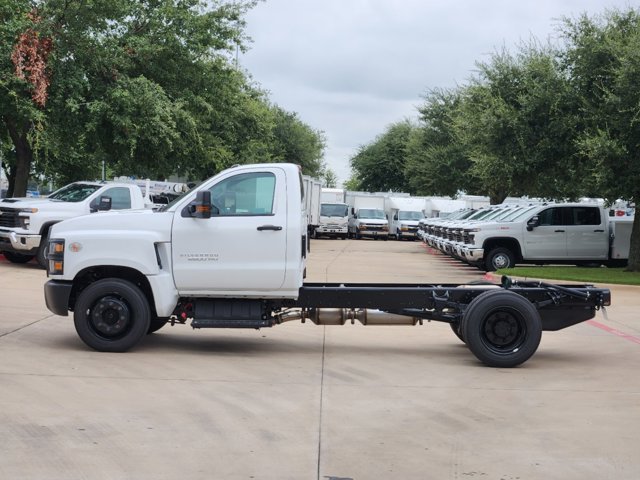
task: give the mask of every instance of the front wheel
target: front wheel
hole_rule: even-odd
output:
[[[48,230],[42,235],[40,244],[36,254],[36,260],[39,266],[45,269],[48,267],[48,261],[47,256],[48,250],[49,236],[49,232]]]
[[[90,285],[81,292],[75,305],[74,322],[77,333],[86,344],[95,350],[109,352],[123,352],[133,347],[147,334],[151,327],[150,316],[150,308],[146,297],[138,287],[129,281],[114,278],[100,280]]]
[[[148,330],[147,329],[147,334],[150,334],[155,332],[159,330],[163,327],[168,323],[168,319],[166,318],[154,317],[156,318],[151,318]]]
[[[461,326],[461,332],[468,347],[477,358],[487,365],[493,367],[511,368],[522,364],[534,354],[538,347],[541,339],[542,325],[539,313],[529,300],[513,292],[502,290],[492,290],[481,294],[471,301],[464,314]]]
[[[515,266],[515,256],[508,248],[499,247],[490,251],[485,260],[485,267],[487,271],[495,271],[501,269],[510,268]]]

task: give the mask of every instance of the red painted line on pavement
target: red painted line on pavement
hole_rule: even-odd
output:
[[[607,332],[637,344],[640,344],[640,337],[628,334],[616,329],[603,324],[597,321],[593,320],[589,320],[587,323],[594,327],[599,328]]]

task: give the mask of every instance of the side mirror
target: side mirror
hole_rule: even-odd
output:
[[[354,215],[355,215],[355,210],[352,206],[351,210],[351,214]]]
[[[527,231],[532,231],[535,227],[539,226],[539,218],[537,215],[533,217],[527,222],[527,228],[526,226]]]
[[[197,192],[196,197],[194,201],[190,203],[188,207],[190,216],[194,218],[210,218],[212,213],[211,194],[210,190],[202,190]]]
[[[112,198],[108,196],[102,196],[97,200],[93,200],[90,205],[90,212],[93,213],[100,211],[107,211],[111,210],[112,204]]]

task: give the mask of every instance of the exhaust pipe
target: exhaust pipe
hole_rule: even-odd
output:
[[[288,321],[301,320],[303,324],[307,319],[317,325],[343,325],[349,320],[353,325],[356,320],[363,325],[411,325],[422,324],[422,319],[417,317],[413,317],[385,312],[380,310],[364,309],[328,308],[314,308],[306,310],[291,310],[276,316],[276,323],[283,323]]]

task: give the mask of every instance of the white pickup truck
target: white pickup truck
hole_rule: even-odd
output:
[[[500,285],[350,284],[303,283],[309,244],[300,167],[290,164],[259,164],[240,166],[225,170],[158,211],[123,211],[77,217],[52,226],[48,251],[48,280],[44,288],[47,307],[54,313],[65,317],[72,311],[77,334],[88,346],[100,351],[123,352],[135,346],[148,334],[168,325],[190,324],[193,328],[267,328],[292,320],[307,320],[320,325],[340,325],[357,321],[365,325],[421,325],[425,319],[446,322],[477,358],[491,367],[513,367],[526,361],[538,348],[542,330],[558,330],[592,318],[597,309],[610,304],[610,291],[587,285],[560,286],[539,283],[516,283],[505,277]]]
[[[0,252],[12,263],[26,263],[35,257],[42,267],[46,268],[45,252],[50,228],[55,224],[63,220],[91,213],[112,209],[145,209],[145,200],[139,186],[129,183],[76,182],[63,187],[44,198],[7,198],[0,200]]]
[[[596,203],[561,203],[528,207],[520,211],[516,217],[506,221],[485,222],[467,226],[459,229],[459,235],[463,240],[458,252],[464,260],[490,271],[512,267],[518,263],[601,264],[612,266],[620,266],[625,264],[628,258],[632,221],[633,217],[609,217],[606,209]]]

